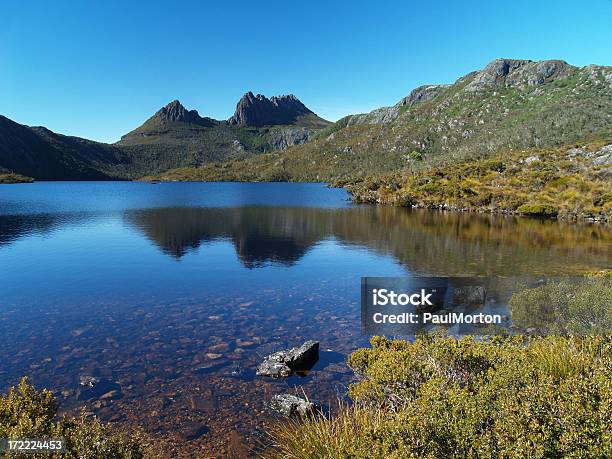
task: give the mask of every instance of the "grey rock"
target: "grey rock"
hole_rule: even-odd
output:
[[[584,156],[586,152],[585,151],[584,149],[578,148],[570,148],[566,153],[566,157],[569,159],[574,159],[579,156]]]
[[[431,100],[441,93],[446,88],[451,85],[424,85],[415,89],[407,96],[402,99],[396,104],[390,107],[383,107],[372,111],[368,113],[352,115],[345,118],[345,122],[347,126],[353,125],[374,124],[384,124],[393,122],[399,117],[402,107],[411,108],[421,103]]]
[[[516,87],[523,89],[528,86],[534,86],[543,84],[556,79],[564,78],[570,75],[576,68],[561,60],[547,60],[536,62],[528,60],[502,59],[496,59],[488,64],[483,70],[476,72],[472,80],[465,87],[466,90],[472,92],[499,87]]]
[[[295,145],[300,145],[309,142],[312,136],[313,132],[311,129],[305,128],[290,127],[272,131],[271,134],[272,138],[271,143],[273,150],[282,150]]]
[[[608,165],[612,165],[612,144],[603,147],[599,150],[593,154],[591,161],[593,165],[597,166]]]
[[[259,127],[267,125],[277,125],[292,124],[296,121],[298,117],[314,113],[305,106],[296,96],[292,95],[275,96],[269,99],[265,96],[261,94],[254,95],[250,90],[241,98],[236,107],[235,114],[227,121],[231,125]]]
[[[276,352],[267,356],[257,369],[256,375],[267,376],[277,378],[282,378],[290,376],[293,372],[306,371],[310,369],[318,361],[319,353],[319,343],[315,341],[309,340],[300,346],[289,349]]]
[[[406,97],[400,101],[397,105],[400,106],[405,106],[412,107],[420,103],[426,102],[433,99],[437,96],[445,89],[451,85],[425,85],[416,88]]]
[[[540,160],[539,156],[535,155],[533,156],[529,156],[531,157],[526,158],[524,162],[528,165],[533,163],[536,162],[540,161]]]
[[[216,124],[216,121],[199,115],[197,110],[192,110],[188,111],[178,100],[174,100],[158,111],[149,121],[152,121],[157,124],[162,125],[169,123],[176,123],[178,122],[194,124],[202,126],[212,126]]]
[[[289,417],[294,417],[299,416],[304,417],[313,414],[317,411],[317,406],[311,402],[290,394],[280,394],[278,395],[274,395],[269,405],[271,409],[278,412],[283,415]]]

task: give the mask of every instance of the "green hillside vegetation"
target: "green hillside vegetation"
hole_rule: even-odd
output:
[[[408,174],[392,174],[347,184],[357,202],[377,203],[417,207],[509,213],[549,217],[570,218],[588,218],[605,221],[612,215],[612,145],[605,146],[606,142],[598,142],[569,148],[535,149],[497,155],[487,159],[467,161]]]
[[[160,175],[161,180],[315,181],[359,180],[372,176],[394,173],[406,174],[462,162],[487,158],[503,152],[552,147],[612,138],[612,68],[596,66],[577,68],[560,61],[533,62],[500,59],[490,63],[483,70],[466,75],[452,85],[419,87],[393,107],[379,109],[369,114],[348,116],[318,133],[314,141],[278,152],[230,162],[210,164],[198,169],[181,169]]]
[[[23,378],[17,387],[10,388],[7,394],[0,396],[0,438],[15,439],[19,438],[40,439],[54,439],[63,438],[66,442],[66,452],[51,454],[47,453],[35,454],[6,454],[2,457],[61,458],[100,458],[137,459],[145,457],[145,443],[139,434],[129,435],[112,431],[110,426],[101,423],[95,418],[88,419],[83,415],[77,418],[58,417],[58,404],[52,393],[45,389],[38,391],[28,382],[27,378]]]
[[[274,126],[252,127],[231,125],[223,121],[217,122],[212,126],[201,126],[179,122],[166,124],[162,128],[145,125],[122,138],[116,145],[132,159],[132,171],[128,175],[132,178],[138,178],[136,171],[146,171],[150,174],[158,174],[177,167],[196,168],[212,162],[224,162],[245,159],[251,156],[284,148],[287,140],[308,138],[311,131],[320,129],[330,124],[315,115],[306,115],[299,118],[294,126]]]
[[[612,456],[612,381],[609,376],[612,369],[612,340],[608,337],[551,337],[526,339],[520,336],[509,338],[494,337],[489,340],[419,337],[414,343],[374,336],[370,348],[358,349],[347,361],[361,379],[349,389],[354,405],[341,408],[338,414],[328,417],[322,415],[278,424],[270,433],[276,447],[268,453],[270,457],[299,459],[382,458],[429,458],[433,459],[472,458],[600,458]]]
[[[19,174],[11,173],[0,173],[0,184],[26,183],[32,183],[34,179]]]

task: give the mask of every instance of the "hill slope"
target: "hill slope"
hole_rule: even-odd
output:
[[[582,141],[612,138],[612,67],[593,66],[578,68],[558,60],[534,62],[526,60],[497,59],[488,64],[484,69],[464,75],[453,84],[418,87],[394,106],[379,109],[367,114],[347,116],[321,132],[315,140],[307,144],[292,147],[280,153],[268,154],[230,163],[209,165],[202,168],[170,171],[162,179],[293,180],[333,181],[397,172],[406,173],[488,156],[501,152],[566,145]]]
[[[113,146],[84,139],[57,134],[43,127],[30,127],[19,124],[5,117],[0,115],[0,171],[17,173],[43,180],[104,180],[118,177],[122,175],[121,170],[130,164],[130,159],[119,149]]]

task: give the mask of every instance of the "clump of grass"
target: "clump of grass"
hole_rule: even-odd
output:
[[[341,404],[336,416],[322,414],[302,419],[290,419],[275,425],[269,432],[270,437],[274,440],[273,446],[262,456],[270,459],[281,457],[289,459],[307,459],[318,458],[341,459],[349,457],[357,457],[361,448],[360,439],[384,424],[386,413],[382,410],[373,410],[355,405]]]

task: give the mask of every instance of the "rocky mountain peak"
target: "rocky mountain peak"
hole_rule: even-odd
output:
[[[261,94],[254,95],[250,90],[239,100],[234,114],[227,122],[233,125],[257,127],[267,125],[287,125],[294,124],[298,117],[301,116],[314,113],[310,110],[293,94],[280,96],[274,96],[269,99],[265,96]]]
[[[157,123],[162,124],[180,122],[195,124],[205,126],[210,125],[210,121],[208,118],[204,118],[200,116],[197,110],[187,110],[178,100],[174,100],[155,113],[153,117]]]
[[[561,60],[548,60],[538,61],[511,59],[502,59],[494,59],[483,69],[474,73],[473,80],[466,85],[466,90],[473,92],[499,87],[517,87],[520,89],[530,86],[541,85],[551,81],[569,76],[576,68]],[[465,77],[462,77],[458,82],[464,81]]]

